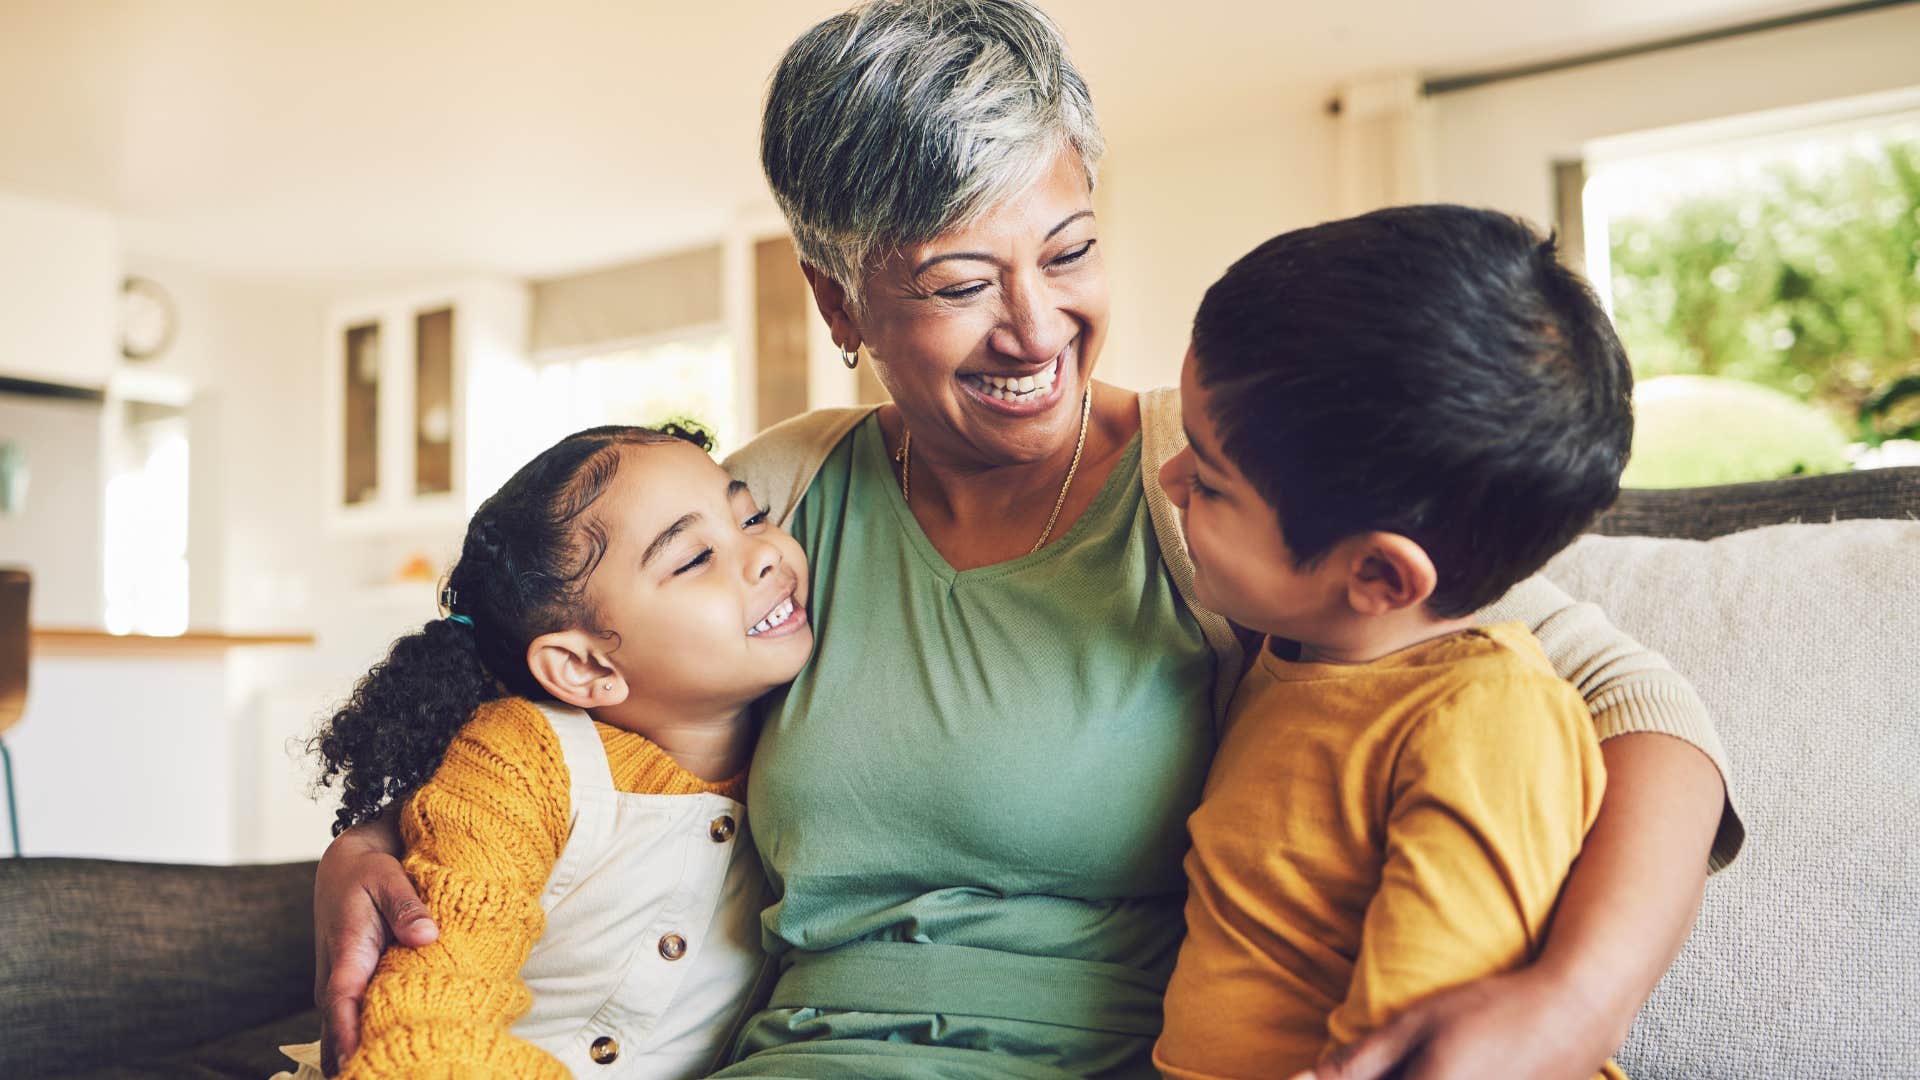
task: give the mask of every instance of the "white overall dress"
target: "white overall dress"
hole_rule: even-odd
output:
[[[768,900],[760,860],[747,834],[745,806],[720,795],[645,795],[621,793],[614,785],[601,739],[585,712],[557,705],[541,705],[561,745],[570,780],[570,831],[540,899],[547,925],[518,975],[531,991],[532,1008],[510,1031],[556,1057],[576,1077],[609,1080],[681,1080],[705,1076],[718,1068],[766,969],[758,919]],[[320,1080],[317,1044],[281,1048],[300,1064],[294,1080]]]
[[[519,974],[533,994],[532,1010],[511,1028],[512,1033],[552,1053],[578,1078],[673,1080],[704,1076],[715,1069],[748,1005],[767,961],[761,946],[760,915],[768,901],[760,859],[749,838],[745,805],[718,795],[637,795],[616,791],[600,737],[586,713],[562,706],[542,705],[562,747],[570,779],[570,834],[541,898],[547,925]]]

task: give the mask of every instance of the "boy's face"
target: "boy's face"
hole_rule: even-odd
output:
[[[1347,578],[1337,559],[1324,558],[1311,570],[1296,568],[1274,511],[1223,451],[1209,407],[1208,391],[1199,381],[1195,356],[1190,349],[1183,364],[1181,386],[1183,420],[1189,445],[1162,467],[1159,479],[1179,511],[1195,571],[1196,595],[1202,605],[1247,628],[1298,641],[1318,641],[1322,631],[1347,613]]]

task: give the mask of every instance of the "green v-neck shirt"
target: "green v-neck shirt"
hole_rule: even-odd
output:
[[[1214,746],[1215,657],[1167,571],[1142,492],[1140,438],[1134,438],[1083,516],[1037,554],[957,573],[931,545],[903,501],[875,417],[868,416],[830,453],[789,524],[811,559],[815,658],[770,705],[749,780],[754,830],[777,900],[764,916],[766,943],[783,970],[770,1007],[748,1023],[727,1076],[1154,1076],[1148,1055],[1160,1025],[1160,997],[1183,934],[1185,819],[1197,804]]]

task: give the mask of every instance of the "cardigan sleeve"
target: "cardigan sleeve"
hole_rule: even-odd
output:
[[[1520,621],[1531,629],[1561,677],[1572,683],[1583,695],[1593,716],[1597,735],[1602,741],[1625,734],[1658,733],[1681,739],[1703,752],[1718,769],[1728,794],[1710,856],[1710,869],[1718,870],[1731,863],[1744,841],[1745,829],[1732,802],[1731,770],[1713,720],[1694,688],[1661,657],[1615,628],[1595,604],[1579,603],[1538,574],[1518,585],[1479,615],[1485,623]]]
[[[570,1072],[540,1048],[512,1036],[509,1029],[531,1006],[531,994],[517,976],[546,921],[538,898],[566,841],[569,778],[557,737],[533,706],[514,699],[485,704],[456,738],[434,776],[407,802],[400,821],[408,852],[403,863],[440,930],[436,942],[417,949],[388,949],[380,962],[364,1003],[361,1044],[341,1075],[354,1080],[431,1076],[466,1080],[521,1078],[565,1080]]]

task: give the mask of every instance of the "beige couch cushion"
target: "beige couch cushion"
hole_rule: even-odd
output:
[[[1747,846],[1731,868],[1712,879],[1692,939],[1641,1015],[1618,1060],[1635,1079],[1698,1078],[1920,1076],[1920,522],[1860,521],[1757,529],[1707,542],[1587,536],[1549,565],[1547,575],[1576,597],[1599,604],[1618,626],[1661,653],[1692,679],[1716,717],[1734,768],[1733,794],[1747,827]]]

